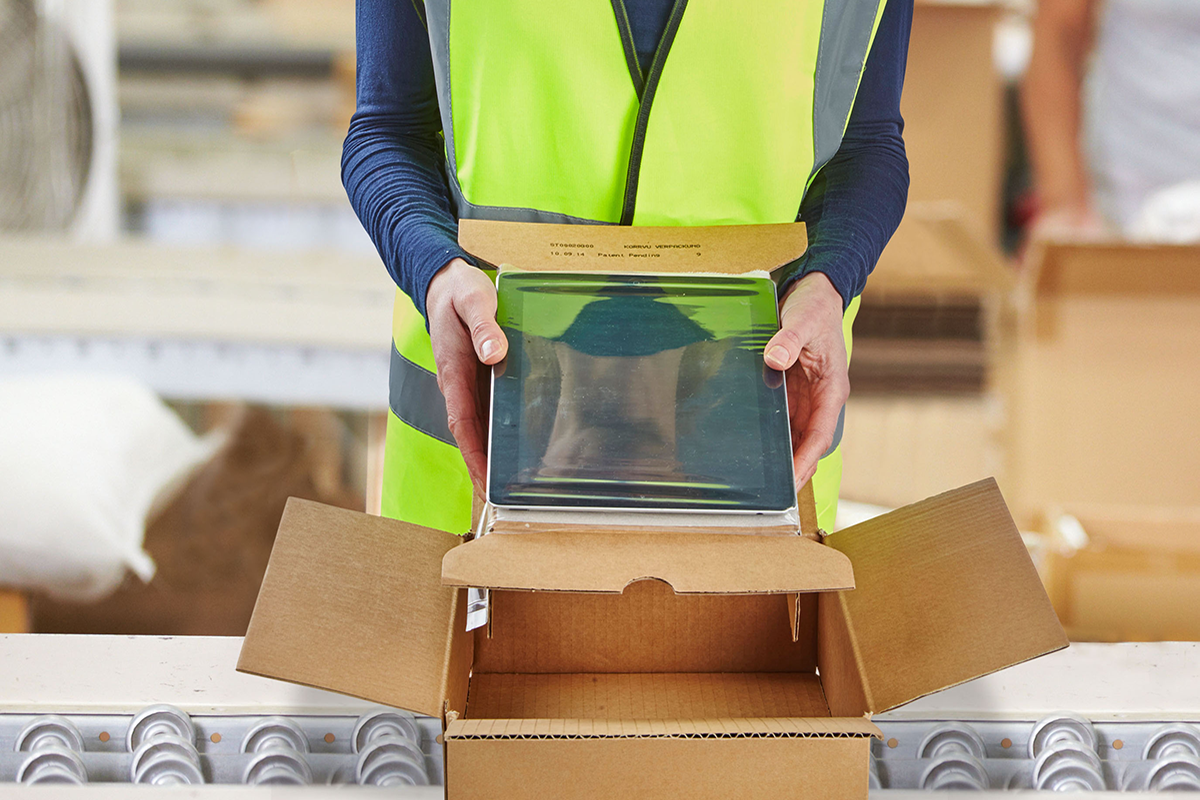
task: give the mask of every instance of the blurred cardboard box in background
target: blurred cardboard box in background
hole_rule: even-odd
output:
[[[999,2],[959,0],[916,0],[901,109],[905,124],[904,138],[911,172],[910,202],[956,200],[962,207],[969,225],[988,244],[998,241],[1001,216],[1002,180],[1007,127],[1004,114],[1004,82],[995,65],[994,42],[996,27],[1007,7]]]
[[[1002,483],[1018,524],[1028,524],[1046,508],[1106,504],[1177,507],[1200,506],[1200,277],[1200,246],[1045,242],[1031,254],[1011,357],[1004,357],[999,374],[1009,421],[1009,465]]]
[[[851,374],[853,393],[846,410],[842,497],[887,506],[905,505],[947,488],[989,476],[1004,477],[1004,407],[994,390],[993,364],[1004,347],[1000,341],[1002,310],[1013,285],[1013,272],[998,248],[1006,130],[1003,79],[995,65],[993,41],[1007,6],[997,2],[916,0],[902,106],[911,179],[908,211],[867,284],[856,325]]]
[[[1200,640],[1200,507],[1182,508],[1124,506],[1081,506],[1066,512],[1049,513],[1038,527],[1046,536],[1046,551],[1041,571],[1052,602],[1072,641],[1115,641]]]
[[[12,590],[0,589],[0,633],[23,633],[28,632],[28,617],[27,600],[23,594]]]
[[[850,375],[853,392],[846,409],[842,497],[889,507],[902,506],[954,486],[993,476],[1001,479],[1005,468],[1003,403],[994,388],[996,361],[1009,347],[1001,340],[1009,328],[1001,324],[1016,278],[997,251],[971,228],[961,205],[953,201],[941,203],[913,203],[866,287],[855,329]]]

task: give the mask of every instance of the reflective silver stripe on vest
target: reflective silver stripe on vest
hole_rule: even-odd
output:
[[[814,165],[808,182],[839,150],[869,51],[876,18],[880,5],[873,0],[849,0],[838,2],[825,1],[815,75],[813,115]],[[831,455],[839,446],[844,434],[845,406],[841,409],[832,442],[822,458]]]
[[[456,180],[451,180],[450,184],[455,208],[459,218],[481,219],[514,222],[526,222],[560,224],[585,224],[602,225],[617,224],[609,222],[582,218],[560,213],[543,211],[530,208],[476,205],[466,201]]]
[[[391,410],[401,421],[422,432],[451,446],[458,446],[448,427],[445,400],[438,386],[436,375],[401,355],[393,344],[391,355],[389,379],[389,403]]]
[[[814,166],[809,180],[831,159],[840,147],[870,46],[876,17],[881,5],[874,0],[825,0],[822,20],[822,27],[816,64],[813,113]]]
[[[844,404],[840,411],[832,441],[829,447],[821,457],[822,459],[832,454],[838,447],[843,437],[844,429],[845,412],[846,410]]]
[[[809,182],[839,149],[869,50],[879,5],[875,0],[825,0],[822,18],[822,27],[816,65],[813,111],[814,164]],[[613,224],[607,222],[529,208],[474,205],[466,200],[457,178],[449,62],[450,10],[451,0],[429,0],[425,3],[426,16],[447,160],[446,169],[451,196],[458,217],[563,224]]]
[[[873,0],[826,0],[823,12],[814,88],[814,164],[812,176],[834,156],[840,146],[870,45],[879,4]],[[426,0],[426,16],[447,160],[446,169],[451,196],[458,217],[561,224],[613,224],[530,208],[474,205],[466,200],[457,179],[450,81],[449,45],[451,0]],[[429,432],[423,425],[430,425],[437,415],[447,439],[435,433],[429,434],[454,445],[445,422],[444,398],[437,389],[435,376],[403,358],[393,349],[391,406],[396,415],[417,429]],[[412,422],[398,410],[396,380],[398,358],[410,367],[428,375],[436,392],[436,412],[432,413],[425,406],[409,411],[409,416],[421,420],[422,424]],[[843,405],[831,445],[824,456],[831,454],[839,445],[843,435],[845,410]]]
[[[446,172],[452,200],[457,217],[503,221],[561,224],[613,224],[604,221],[581,218],[565,214],[530,208],[474,205],[465,199],[457,177],[450,81],[449,47],[450,25],[450,0],[430,0],[426,4],[426,15],[435,79],[436,88],[446,152]]]

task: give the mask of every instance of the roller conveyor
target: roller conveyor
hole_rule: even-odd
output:
[[[0,782],[71,785],[114,782],[166,786],[216,784],[283,786],[329,785],[398,786],[438,786],[444,782],[437,738],[438,722],[387,709],[379,709],[356,716],[258,715],[190,715],[174,706],[162,704],[145,707],[134,714],[2,714],[0,718]]]
[[[312,798],[331,791],[388,791],[390,797],[439,797],[444,779],[438,722],[336,695],[235,673],[239,639],[12,635],[0,640],[0,795],[37,796],[48,783],[65,796],[103,797],[132,782],[161,787],[191,785],[199,792],[293,793]],[[1083,645],[929,696],[876,719],[885,737],[872,745],[871,796],[899,800],[938,790],[944,797],[1042,795],[1060,791],[1116,792],[1125,797],[1200,789],[1200,645],[1168,644]]]

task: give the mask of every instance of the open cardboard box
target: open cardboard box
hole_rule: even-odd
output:
[[[880,733],[869,717],[923,695],[1064,647],[1068,644],[994,481],[985,480],[827,536],[816,529],[810,490],[800,494],[800,531],[750,535],[678,529],[632,531],[572,526],[570,532],[493,533],[470,539],[387,519],[292,499],[284,515],[237,669],[332,690],[443,719],[448,798],[723,798],[780,795],[810,798],[867,797],[869,740]],[[692,260],[756,266],[785,263],[803,243],[803,228],[771,225],[777,232],[728,229],[725,235],[674,230],[662,236],[667,245],[655,265]],[[617,238],[656,238],[654,229],[573,229],[563,242],[584,264],[621,250]],[[555,261],[554,247],[528,226],[499,228],[522,267]],[[466,586],[490,589],[489,625],[468,633]],[[530,236],[523,251],[511,239]]]
[[[1072,641],[1200,641],[1200,539],[1200,507],[1180,508],[1145,506],[1082,505],[1047,513],[1038,528],[1045,535],[1048,546],[1044,558],[1043,577],[1049,596]]]
[[[1200,407],[1194,400],[1200,393],[1200,246],[1106,242],[1039,241],[1031,250],[1018,331],[1011,356],[1002,360],[1000,374],[1010,421],[1010,461],[1002,483],[1019,524],[1028,525],[1046,508],[1109,505],[1125,505],[1185,508],[1200,506]]]
[[[1066,640],[994,482],[986,480],[816,540],[804,536],[691,533],[565,533],[493,534],[470,541],[431,529],[300,500],[289,501],[238,666],[241,671],[316,686],[443,718],[449,798],[559,797],[722,798],[742,796],[867,797],[870,716],[931,692],[1066,646]],[[490,626],[467,633],[465,585],[492,588]]]

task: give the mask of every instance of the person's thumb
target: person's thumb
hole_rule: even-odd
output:
[[[461,319],[469,331],[476,354],[482,363],[492,365],[503,359],[507,352],[507,339],[495,319],[497,305],[495,293],[489,283],[488,290],[472,292],[464,296],[457,304]]]
[[[792,327],[787,327],[785,318],[785,325],[773,336],[764,349],[764,359],[766,364],[773,369],[781,371],[786,370],[796,363],[805,345],[801,332]]]

